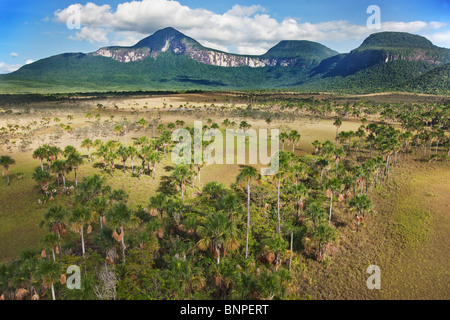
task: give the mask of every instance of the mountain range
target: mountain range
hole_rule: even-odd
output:
[[[59,92],[181,90],[215,90],[288,89],[315,91],[336,91],[360,93],[395,90],[432,93],[450,93],[448,82],[449,77],[450,49],[437,47],[424,37],[407,33],[393,32],[373,33],[357,48],[346,54],[341,54],[319,43],[302,40],[282,41],[262,55],[237,55],[205,47],[195,40],[170,27],[158,31],[130,47],[105,47],[91,53],[67,53],[46,58],[24,66],[15,72],[0,76],[0,92]]]

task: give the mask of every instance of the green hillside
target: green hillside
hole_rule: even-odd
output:
[[[370,35],[359,47],[347,54],[340,54],[318,43],[307,41],[282,41],[261,56],[240,56],[249,59],[277,60],[275,67],[222,67],[199,62],[184,53],[188,45],[197,49],[206,56],[212,52],[218,51],[201,46],[198,42],[172,28],[166,28],[142,40],[132,47],[115,47],[105,48],[125,52],[129,50],[149,50],[152,54],[142,60],[124,63],[105,56],[79,53],[68,53],[46,58],[25,66],[15,72],[5,75],[0,75],[0,92],[5,93],[23,92],[32,93],[51,92],[133,91],[140,90],[237,90],[296,88],[300,90],[325,91],[337,91],[363,93],[398,90],[404,90],[416,92],[448,92],[448,65],[442,66],[450,61],[450,49],[436,47],[424,37],[405,33],[391,32],[383,32]],[[239,55],[226,54],[230,60]]]
[[[436,68],[414,79],[403,84],[400,88],[406,91],[418,92],[434,94],[450,94],[450,62],[444,65]]]

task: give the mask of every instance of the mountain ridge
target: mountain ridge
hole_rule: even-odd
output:
[[[323,59],[337,54],[337,52],[325,46],[318,43],[303,40],[299,41],[292,41],[286,40],[282,41],[262,55],[250,55],[230,53],[205,47],[195,40],[185,35],[174,28],[169,27],[164,29],[159,30],[152,35],[145,38],[140,41],[133,46],[127,47],[103,47],[90,55],[108,57],[123,63],[136,61],[140,61],[148,57],[155,58],[162,52],[170,51],[175,54],[183,54],[188,56],[198,62],[206,64],[224,67],[238,67],[247,66],[251,67],[284,66],[291,66],[300,63],[305,67],[316,65]],[[281,50],[285,54],[279,54]],[[294,52],[294,54],[288,54]]]
[[[205,47],[195,40],[170,27],[158,31],[129,47],[104,47],[92,53],[67,53],[46,58],[24,66],[15,72],[0,76],[0,92],[18,91],[22,92],[56,90],[62,91],[67,90],[91,91],[168,89],[221,90],[270,89],[292,88],[300,90],[316,90],[360,92],[364,93],[399,88],[405,84],[415,84],[413,80],[427,73],[433,76],[433,84],[439,87],[439,92],[446,92],[450,91],[440,86],[436,77],[444,76],[449,68],[443,68],[440,72],[430,73],[435,68],[450,62],[450,50],[433,45],[427,38],[411,34],[394,32],[384,32],[372,34],[358,47],[348,53],[339,53],[319,43],[303,40],[283,40],[261,55],[239,55]],[[434,90],[426,85],[426,90]]]

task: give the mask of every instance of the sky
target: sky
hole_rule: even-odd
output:
[[[368,0],[324,0],[234,0],[230,1],[170,0],[117,0],[113,1],[95,0],[88,1],[66,0],[0,0],[0,73],[13,72],[25,64],[64,52],[92,52],[101,47],[115,45],[130,46],[160,29],[170,26],[199,41],[202,45],[223,51],[241,54],[262,54],[282,40],[307,40],[319,42],[341,53],[347,52],[359,46],[370,33],[385,31],[398,31],[418,34],[426,37],[438,46],[450,48],[450,0]],[[379,6],[380,24],[376,29],[368,27],[367,21],[375,12],[366,10],[372,5]]]

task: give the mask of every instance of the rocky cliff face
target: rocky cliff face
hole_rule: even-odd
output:
[[[384,62],[386,63],[398,60],[415,61],[420,61],[433,64],[440,64],[444,62],[442,61],[441,61],[432,57],[432,56],[428,55],[426,51],[419,50],[415,50],[414,52],[408,55],[386,53],[385,56]]]
[[[97,56],[101,56],[111,58],[120,62],[124,63],[138,61],[142,60],[149,56],[150,56],[150,49],[148,48],[131,49],[119,48],[102,48],[90,55]]]
[[[162,52],[168,51],[179,55],[183,54],[191,58],[200,63],[217,66],[226,67],[239,67],[246,66],[255,68],[259,67],[276,66],[283,66],[281,67],[293,66],[298,63],[298,59],[294,58],[265,58],[258,56],[254,56],[236,55],[208,49],[193,45],[183,41],[178,41],[174,38],[170,38],[165,41],[164,46],[157,50],[153,50],[147,47],[132,47],[128,48],[122,47],[112,47],[102,48],[90,55],[107,57],[123,63],[138,61],[142,60],[148,57],[156,58]]]

